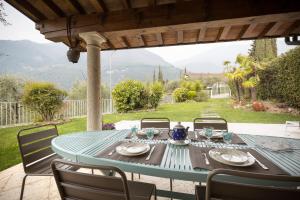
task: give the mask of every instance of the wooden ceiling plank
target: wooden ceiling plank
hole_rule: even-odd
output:
[[[284,22],[282,21],[278,22],[274,23],[276,24],[264,35],[276,35],[279,28],[285,23],[291,23],[287,21]]]
[[[43,0],[44,3],[55,13],[56,13],[56,15],[60,17],[64,17],[66,16],[64,12],[60,9],[60,7],[55,4],[52,0]]]
[[[237,38],[237,40],[241,40],[243,37],[245,33],[248,29],[250,25],[248,24],[249,25],[244,25],[241,30]]]
[[[106,5],[103,0],[97,0],[98,4],[99,4],[103,11],[104,12],[108,12],[108,9]]]
[[[154,7],[157,5],[157,0],[148,0],[148,5]]]
[[[123,43],[124,45],[125,43],[125,46],[129,48],[130,46],[130,45],[126,36],[122,36],[121,39]]]
[[[156,38],[159,45],[163,45],[164,43],[162,33],[156,33]]]
[[[253,23],[249,25],[247,29],[244,33],[243,36],[250,34],[251,35],[254,30],[258,24],[259,23]]]
[[[146,46],[146,44],[144,36],[140,34],[138,34],[137,37],[138,41],[139,39],[140,46]]]
[[[77,11],[81,14],[87,14],[83,7],[81,5],[77,0],[69,0],[70,2]]]
[[[226,40],[227,37],[231,29],[231,26],[225,26],[222,32],[222,34],[221,34],[219,39],[222,40]]]
[[[224,30],[224,27],[220,27],[218,31],[218,33],[216,37],[215,42],[219,41],[222,34]]]
[[[276,23],[277,22],[272,22],[268,24],[267,24],[263,30],[258,36],[258,38],[263,38],[268,32]]]
[[[18,10],[24,15],[28,17],[30,19],[35,22],[39,21],[39,19],[30,12],[20,5],[15,1],[13,0],[6,0],[7,3],[11,5],[11,6],[16,8]]]
[[[288,36],[296,29],[300,26],[300,20],[298,20],[294,22],[290,27],[285,30],[287,31],[284,31],[283,36]]]
[[[183,31],[177,31],[177,43],[179,44],[183,43],[184,38],[184,34]]]
[[[217,28],[228,25],[232,26],[249,24],[252,23],[268,23],[279,20],[291,20],[300,19],[300,12],[284,13],[273,15],[255,16],[244,18],[239,18],[241,15],[232,15],[230,19],[223,19],[227,14],[211,13],[209,19],[204,19],[201,14],[201,9],[195,5],[194,1],[181,3],[179,8],[176,3],[172,11],[168,13],[169,7],[165,5],[158,5],[154,8],[146,7],[148,8],[140,8],[134,9],[144,17],[137,23],[136,14],[128,10],[116,11],[107,13],[104,24],[99,24],[99,15],[95,14],[87,15],[80,15],[76,16],[76,23],[73,28],[74,35],[81,32],[96,31],[109,33],[117,37],[121,35],[136,35],[137,32],[142,32],[145,34],[170,31],[198,29],[205,23],[207,23],[208,27],[213,26]],[[61,18],[53,21],[49,20],[44,21],[41,31],[49,39],[56,37],[66,37],[65,18]],[[201,30],[199,36],[202,36]],[[168,18],[168,14],[172,16]],[[214,7],[210,5],[209,8]]]
[[[204,41],[205,35],[206,35],[207,27],[202,27],[199,31],[198,37],[198,41],[200,42]]]
[[[121,2],[123,5],[125,9],[131,9],[132,7],[131,1],[129,0],[121,0]]]
[[[29,12],[33,14],[32,15],[36,16],[39,20],[46,20],[47,18],[47,17],[32,5],[31,4],[30,2],[22,0],[15,0],[16,4],[17,3]]]

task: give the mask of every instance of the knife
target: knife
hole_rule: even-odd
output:
[[[267,167],[253,156],[250,152],[247,152],[247,155],[253,158],[263,169],[267,170],[270,168]]]
[[[144,160],[150,160],[150,158],[155,148],[155,144],[151,149],[146,159]]]
[[[207,157],[206,153],[203,153],[203,155],[205,158],[205,164],[207,165],[211,164],[210,163]]]

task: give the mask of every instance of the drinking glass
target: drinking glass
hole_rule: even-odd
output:
[[[208,143],[212,142],[211,141],[211,137],[213,136],[213,128],[209,127],[203,129],[205,135],[208,139]]]
[[[223,140],[228,146],[232,141],[232,137],[233,133],[231,132],[225,131],[224,130],[222,134],[223,136]]]
[[[147,128],[146,131],[147,138],[150,140],[152,140],[154,136],[154,128]]]
[[[131,138],[135,140],[138,139],[137,134],[138,129],[136,128],[138,127],[134,126],[131,128]]]

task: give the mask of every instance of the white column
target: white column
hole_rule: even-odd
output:
[[[84,39],[86,43],[87,53],[87,131],[93,131],[102,130],[102,122],[101,93],[101,75],[100,56],[100,52],[101,48],[100,47],[101,43],[106,42],[105,38],[100,35],[99,33],[95,32],[88,32],[84,33],[80,33],[79,36]]]

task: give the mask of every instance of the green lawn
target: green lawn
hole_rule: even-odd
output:
[[[259,123],[284,123],[288,120],[300,120],[300,116],[292,116],[288,114],[275,114],[263,112],[255,112],[236,109],[232,108],[229,100],[221,99],[215,99],[200,103],[191,103],[169,104],[162,105],[155,111],[142,111],[123,114],[110,114],[104,116],[104,122],[116,122],[122,120],[138,120],[144,117],[167,117],[174,121],[192,121],[193,118],[199,117],[204,110],[210,110],[216,112],[221,116],[228,120],[228,122]],[[20,158],[17,144],[16,135],[19,130],[25,127],[14,127],[12,128],[4,128],[0,129],[0,171],[5,169],[20,162]],[[82,118],[80,119],[74,119],[70,122],[58,126],[59,132],[61,134],[73,132],[86,130],[86,118]]]

